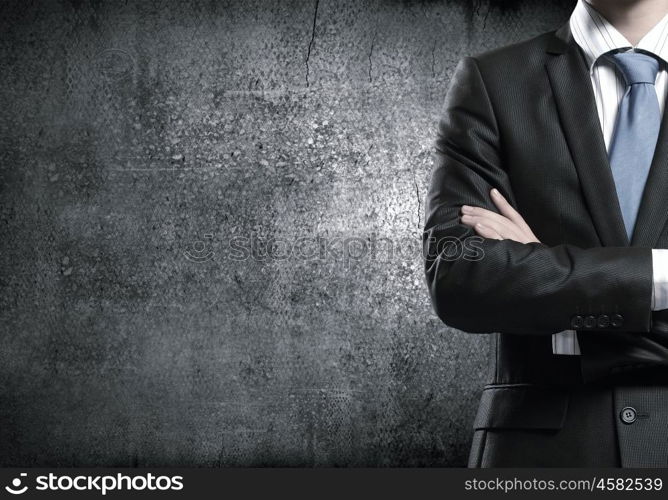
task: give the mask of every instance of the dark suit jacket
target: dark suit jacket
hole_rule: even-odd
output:
[[[664,117],[632,241],[626,235],[598,118],[588,67],[566,24],[561,30],[461,61],[453,75],[437,137],[435,165],[428,196],[424,240],[427,280],[435,311],[447,325],[472,333],[497,333],[495,364],[490,387],[484,392],[476,428],[560,429],[565,420],[570,392],[575,385],[601,383],[622,377],[627,381],[651,368],[653,382],[668,370],[668,311],[651,313],[652,273],[651,248],[668,248],[668,112]],[[453,258],[447,242],[475,237],[474,231],[460,223],[460,207],[465,204],[495,210],[488,191],[496,186],[527,222],[542,243],[522,244],[512,241],[483,240],[470,246],[479,247],[482,258]],[[582,351],[582,357],[552,355],[551,334],[576,328]]]

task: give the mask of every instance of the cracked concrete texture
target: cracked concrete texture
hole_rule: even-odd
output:
[[[450,74],[461,57],[553,29],[566,20],[570,6],[555,2],[384,1],[162,2],[3,2],[1,8],[0,95],[3,111],[0,126],[1,243],[0,466],[55,465],[464,465],[470,441],[470,425],[488,365],[489,337],[465,335],[442,325],[432,312],[423,280],[419,236],[435,126]]]

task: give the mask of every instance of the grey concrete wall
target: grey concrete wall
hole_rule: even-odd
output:
[[[451,72],[460,57],[557,28],[567,17],[571,2],[521,1],[499,3],[439,1],[165,1],[3,2],[0,8],[0,273],[0,465],[464,465],[477,399],[488,370],[489,337],[465,335],[441,324],[432,312],[423,279],[419,242],[435,126]]]

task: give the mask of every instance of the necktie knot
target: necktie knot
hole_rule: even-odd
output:
[[[628,86],[641,83],[655,84],[656,77],[659,69],[659,64],[657,58],[645,54],[634,52],[624,52],[610,55],[612,60],[623,74]]]

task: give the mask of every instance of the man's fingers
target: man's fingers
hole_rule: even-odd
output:
[[[463,214],[483,218],[475,222],[481,222],[486,226],[494,228],[499,234],[505,238],[510,238],[523,243],[534,242],[540,242],[524,219],[508,202],[497,189],[492,189],[490,194],[495,205],[501,214],[479,207],[463,206],[461,210]],[[498,229],[499,224],[507,228],[505,232]]]
[[[483,208],[478,207],[462,206],[463,221],[468,219],[474,223],[478,222],[497,231],[502,236],[506,238],[511,238],[519,241],[523,234],[522,229],[512,221],[500,214]]]
[[[486,226],[481,223],[476,223],[473,227],[476,232],[480,236],[490,239],[503,240],[504,238],[497,232],[493,229]]]
[[[481,215],[474,215],[464,214],[461,218],[462,223],[475,229],[477,224],[480,224],[493,231],[501,237],[501,239],[511,239],[520,242],[525,242],[527,238],[515,224],[507,219],[495,213],[496,217],[492,217],[489,213]]]
[[[463,215],[469,215],[483,218],[487,220],[492,221],[503,224],[504,223],[513,223],[510,219],[502,215],[490,210],[484,208],[468,206],[464,205],[461,210]]]
[[[503,238],[517,239],[519,237],[518,232],[513,226],[511,222],[506,219],[505,222],[503,220],[495,219],[486,215],[472,215],[464,214],[461,218],[462,223],[470,227],[475,229],[476,224],[481,224],[486,227],[493,230]]]
[[[494,203],[501,213],[503,215],[518,225],[524,230],[530,232],[530,229],[523,218],[510,204],[496,188],[491,190],[491,196]]]
[[[523,218],[508,202],[495,187],[491,192],[492,200],[503,215],[511,220],[520,228],[527,238],[527,242],[540,242],[534,234],[530,227]]]

